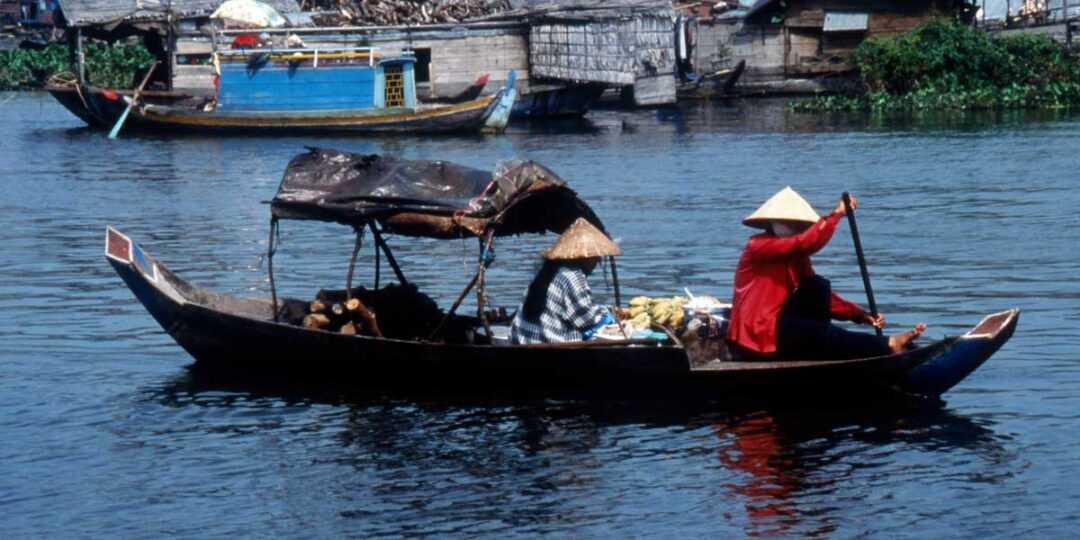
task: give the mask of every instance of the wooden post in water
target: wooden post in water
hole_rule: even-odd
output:
[[[85,86],[86,82],[85,77],[85,67],[84,62],[83,41],[81,28],[76,30],[76,48],[77,74],[79,83]]]
[[[1065,35],[1066,45],[1071,48],[1072,44],[1072,30],[1069,15],[1070,4],[1069,0],[1063,0],[1063,14],[1065,25]]]

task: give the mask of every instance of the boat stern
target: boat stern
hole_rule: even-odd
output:
[[[514,87],[516,79],[516,71],[512,69],[508,74],[508,78],[505,86],[497,95],[485,113],[484,120],[484,131],[498,133],[502,133],[506,128],[509,122],[514,103],[517,95]]]
[[[177,312],[187,301],[167,278],[165,269],[154,260],[136,243],[117,229],[108,226],[106,230],[105,249],[105,257],[135,296],[167,332],[176,321]]]

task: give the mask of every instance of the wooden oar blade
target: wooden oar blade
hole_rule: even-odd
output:
[[[116,139],[131,110],[131,106],[125,108],[121,115],[116,122],[110,132],[108,136],[109,139]]]

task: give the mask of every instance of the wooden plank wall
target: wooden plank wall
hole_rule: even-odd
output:
[[[188,93],[193,96],[211,98],[215,96],[213,81],[215,71],[213,65],[179,64],[174,63],[172,67],[172,87],[174,91]],[[208,59],[212,49],[212,45],[208,39],[191,37],[179,37],[175,45],[175,53],[178,58],[189,57]]]
[[[785,24],[788,28],[787,57],[785,63],[787,75],[806,76],[850,72],[853,68],[854,54],[859,44],[867,37],[880,36],[893,36],[901,34],[934,17],[951,15],[952,0],[803,0],[789,3],[787,8]],[[843,11],[868,13],[867,30],[864,32],[823,33],[825,14],[831,11]]]
[[[528,48],[525,33],[521,32],[496,35],[473,35],[461,37],[431,38],[415,38],[410,41],[373,39],[373,45],[386,49],[401,49],[410,47],[414,49],[428,48],[431,52],[431,76],[430,91],[433,95],[448,96],[457,94],[473,83],[480,74],[489,73],[489,80],[484,93],[491,93],[505,84],[510,69],[515,69],[517,80],[515,87],[520,91],[527,89],[530,82]]]
[[[695,21],[693,61],[697,70],[704,72],[729,67],[743,58],[747,61],[747,69],[740,81],[748,83],[778,81],[790,76],[801,77],[851,71],[853,53],[864,36],[891,36],[903,33],[932,17],[951,15],[952,0],[789,0],[784,24],[749,23],[739,20]],[[869,12],[866,35],[847,33],[826,36],[822,30],[826,11]],[[719,47],[726,47],[730,54],[729,60],[723,62],[718,53]]]
[[[781,25],[746,25],[741,21],[719,21],[717,22],[697,22],[694,28],[694,39],[693,61],[696,69],[704,73],[732,67],[740,60],[746,60],[747,67],[740,81],[745,82],[759,82],[783,79],[785,67],[785,51],[784,30]],[[721,56],[722,48],[727,50],[728,59],[725,61]]]

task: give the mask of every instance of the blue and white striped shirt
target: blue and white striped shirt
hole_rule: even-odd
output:
[[[566,266],[560,266],[548,287],[546,301],[538,321],[526,319],[523,313],[523,305],[519,309],[511,324],[510,333],[510,342],[514,344],[529,344],[583,341],[583,332],[590,329],[603,319],[607,312],[604,308],[593,303],[590,290],[585,275],[580,269]]]

